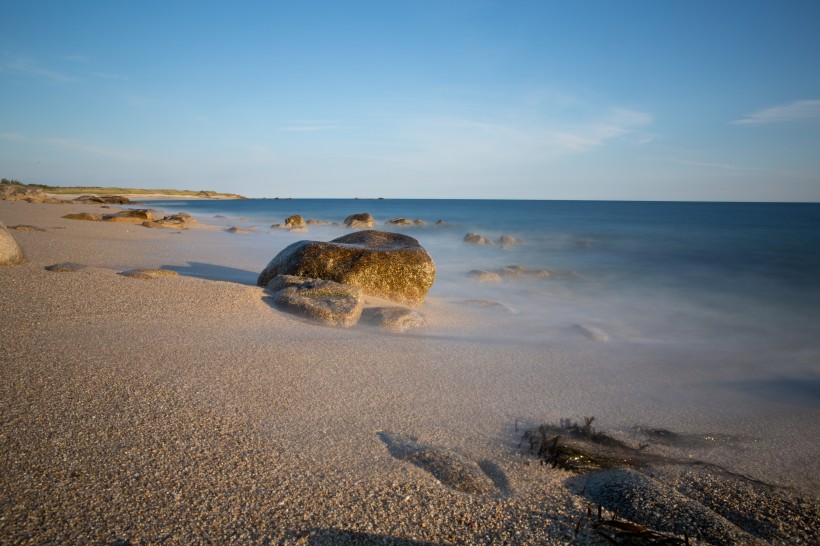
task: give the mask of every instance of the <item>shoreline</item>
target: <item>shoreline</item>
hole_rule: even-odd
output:
[[[139,225],[62,220],[66,212],[99,211],[99,205],[56,205],[0,201],[0,219],[7,225],[30,224],[47,231],[10,231],[28,257],[24,265],[0,267],[3,349],[0,359],[0,433],[6,450],[0,480],[8,503],[1,508],[0,537],[15,543],[31,536],[38,542],[215,542],[320,544],[392,542],[402,544],[566,543],[605,544],[586,513],[591,501],[579,493],[577,475],[547,466],[517,447],[519,418],[534,426],[542,415],[580,417],[596,408],[553,390],[539,381],[560,376],[564,367],[592,366],[588,356],[565,349],[483,344],[439,334],[460,322],[451,305],[432,297],[423,307],[433,326],[425,336],[382,335],[367,329],[336,329],[309,323],[271,308],[261,287],[182,275],[145,280],[122,277],[119,270],[141,268],[183,269],[190,262],[225,267],[218,250],[231,236],[208,230],[145,229]],[[386,431],[451,451],[494,470],[491,493],[467,494],[449,487],[425,469],[393,456],[380,435]],[[58,262],[77,262],[90,266],[77,272],[55,273],[43,268]],[[500,369],[498,362],[520,362],[517,374]],[[631,355],[610,350],[612,361],[628,361]],[[253,272],[253,263],[238,263],[231,267]],[[678,483],[671,472],[663,477],[668,486]],[[583,388],[599,388],[592,377]]]

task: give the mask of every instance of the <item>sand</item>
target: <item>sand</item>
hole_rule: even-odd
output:
[[[100,210],[96,205],[49,205],[0,201],[0,218],[6,225],[30,224],[47,230],[11,232],[27,256],[26,264],[0,268],[0,543],[153,544],[502,544],[605,543],[595,532],[572,473],[541,465],[517,446],[516,419],[540,419],[544,415],[580,417],[580,403],[572,403],[571,390],[586,388],[576,377],[560,370],[584,364],[588,356],[560,346],[548,352],[536,347],[485,343],[446,335],[460,324],[453,306],[429,300],[423,307],[430,330],[424,335],[394,335],[366,328],[326,328],[277,311],[266,300],[263,288],[187,275],[152,278],[150,281],[116,274],[125,269],[183,267],[187,262],[225,267],[210,230],[147,229],[137,225],[65,220],[64,213]],[[419,442],[452,451],[494,470],[495,488],[491,494],[465,494],[443,484],[428,471],[391,455],[379,432],[418,438]],[[77,262],[90,266],[77,272],[48,272],[44,267],[58,262]],[[554,397],[544,396],[544,386],[557,377],[576,378],[564,384]],[[816,528],[816,520],[797,521],[798,528]],[[237,271],[247,271],[252,264],[233,264]],[[515,373],[508,373],[505,363],[516,363]]]

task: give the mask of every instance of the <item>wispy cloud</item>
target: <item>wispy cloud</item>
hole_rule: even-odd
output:
[[[738,125],[760,125],[778,123],[809,121],[813,121],[820,120],[820,100],[802,100],[798,101],[794,101],[788,104],[774,106],[760,110],[733,121],[732,123]]]
[[[24,57],[12,55],[2,51],[0,58],[0,71],[5,72],[34,76],[58,83],[70,83],[78,81],[78,78],[68,74],[44,67],[35,61]]]
[[[722,162],[713,162],[692,160],[670,157],[652,157],[646,159],[650,161],[668,163],[679,165],[697,167],[725,171],[730,173],[745,174],[750,174],[757,173],[762,174],[793,175],[800,175],[800,172],[781,169],[775,169],[762,167],[748,166]]]
[[[2,132],[0,135],[0,139],[8,141],[25,142],[32,140],[25,135],[20,133],[14,132]]]
[[[43,139],[43,142],[56,147],[73,151],[86,155],[126,161],[134,161],[144,159],[143,154],[134,151],[115,149],[101,146],[85,142],[77,139],[56,137],[48,137]]]

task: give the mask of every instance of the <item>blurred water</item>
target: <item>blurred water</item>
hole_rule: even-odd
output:
[[[301,239],[329,240],[350,232],[342,226],[311,226],[309,232],[297,234],[269,228],[292,214],[339,223],[352,213],[369,212],[375,217],[378,229],[398,231],[418,239],[437,263],[437,279],[428,296],[456,304],[468,300],[485,300],[503,304],[495,307],[464,304],[465,312],[486,314],[488,320],[470,325],[472,330],[462,334],[485,339],[526,344],[599,342],[666,345],[699,356],[727,350],[732,356],[725,366],[747,370],[737,379],[757,381],[776,364],[780,392],[793,381],[818,381],[820,371],[820,204],[431,200],[266,200],[156,202],[165,211],[186,211],[205,223],[255,228],[254,235],[224,237],[225,264],[198,264],[215,278],[232,263],[250,264],[247,269],[259,271],[286,245]],[[479,283],[466,276],[472,270],[498,271],[512,264],[552,272],[547,279],[534,276],[506,277],[501,284]],[[467,232],[477,232],[496,242],[504,234],[522,241],[514,247],[468,245],[462,241]],[[398,217],[426,220],[424,226],[399,227],[383,225],[386,220]],[[249,283],[253,274],[223,277]]]

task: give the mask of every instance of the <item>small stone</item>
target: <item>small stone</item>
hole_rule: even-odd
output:
[[[63,262],[51,265],[45,267],[46,270],[54,272],[76,272],[87,268],[87,266],[83,264],[74,262]]]

